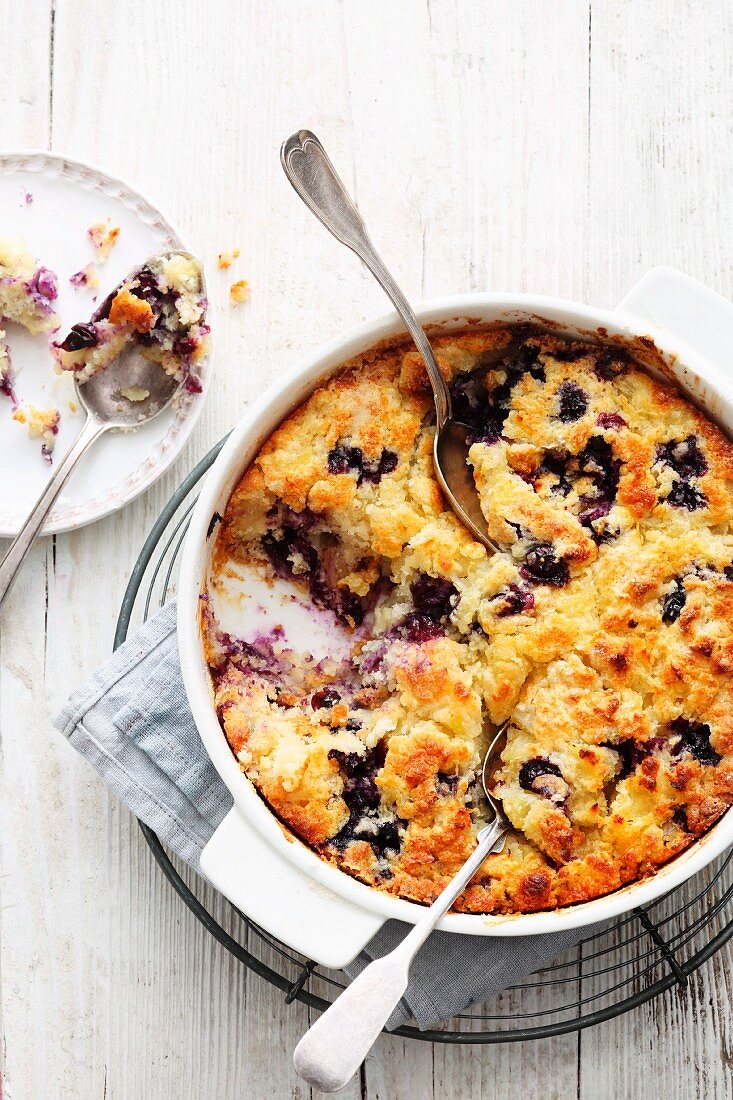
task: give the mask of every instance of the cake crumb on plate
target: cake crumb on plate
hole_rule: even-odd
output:
[[[109,220],[107,223],[99,222],[94,224],[86,231],[95,251],[98,264],[104,263],[108,257],[110,252],[116,243],[120,233],[120,227],[109,227]]]
[[[41,453],[50,464],[55,445],[60,419],[59,410],[53,407],[42,409],[32,405],[27,405],[22,408],[16,408],[12,415],[13,419],[18,422],[27,425],[29,437],[33,439],[42,438]]]
[[[99,280],[95,263],[91,261],[81,269],[69,277],[69,282],[78,289],[81,288],[95,289],[99,287]]]

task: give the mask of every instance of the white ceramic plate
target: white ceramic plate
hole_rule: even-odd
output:
[[[186,248],[179,234],[155,207],[128,185],[90,165],[42,152],[0,153],[0,237],[23,240],[35,257],[59,277],[59,297],[55,305],[62,318],[62,332],[75,322],[87,320],[97,304],[134,267],[151,254],[168,248]],[[110,433],[97,442],[64,487],[45,524],[43,534],[67,531],[99,519],[128,503],[157,480],[180,452],[201,412],[210,377],[210,361],[201,362],[202,394],[184,396],[176,409],[170,409],[134,433]],[[31,336],[21,326],[8,324],[6,329],[17,380],[15,388],[19,399],[37,405],[59,407],[62,416],[53,461],[57,463],[83,425],[82,412],[71,413],[68,400],[75,401],[72,379],[55,375],[46,335]],[[29,439],[25,426],[11,420],[11,401],[0,395],[0,469],[6,471],[0,502],[0,536],[15,536],[53,470],[40,454],[40,441]],[[86,232],[90,225],[108,220],[122,231],[105,264],[98,267],[100,286],[97,290],[76,289],[68,279],[95,257]]]

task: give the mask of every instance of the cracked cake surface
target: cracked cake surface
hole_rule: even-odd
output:
[[[492,729],[510,717],[509,735],[493,783],[513,827],[503,852],[490,855],[455,907],[477,913],[520,913],[586,901],[653,872],[716,822],[733,800],[733,508],[733,448],[722,433],[674,389],[646,375],[621,347],[580,342],[509,326],[433,338],[438,362],[451,387],[455,416],[471,427],[470,460],[488,527],[505,552],[493,556],[464,530],[442,499],[432,468],[433,406],[422,362],[410,345],[384,346],[355,359],[296,410],[267,441],[235,490],[217,531],[209,588],[201,598],[205,643],[220,723],[242,768],[283,822],[324,858],[382,891],[429,904],[473,850],[485,812],[477,773]],[[334,616],[352,636],[347,657],[317,659],[283,631],[225,633],[215,618],[210,594],[225,583],[231,562],[293,582],[313,606]]]

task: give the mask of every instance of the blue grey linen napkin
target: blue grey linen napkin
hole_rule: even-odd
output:
[[[198,871],[200,852],[231,807],[232,797],[205,753],[189,709],[179,664],[174,604],[169,604],[153,617],[74,692],[54,723],[138,818],[153,829],[165,845]],[[388,1023],[392,1029],[412,1017],[421,1029],[429,1028],[530,974],[579,942],[589,932],[588,928],[542,936],[501,938],[465,936],[442,932],[433,933],[413,963],[408,991]],[[350,977],[397,945],[408,929],[400,922],[389,920],[346,970]]]

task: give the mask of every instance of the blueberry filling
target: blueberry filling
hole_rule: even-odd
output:
[[[260,539],[260,545],[278,576],[299,581],[306,580],[311,598],[316,605],[332,610],[342,621],[359,626],[363,620],[364,609],[358,597],[345,588],[329,585],[323,564],[318,552],[306,534],[318,518],[306,508],[299,513],[284,507],[279,514],[276,508],[268,514],[268,518],[279,523],[279,530],[270,530]]]
[[[386,746],[380,741],[375,748],[368,750],[363,754],[347,753],[334,749],[329,751],[328,758],[337,760],[344,779],[342,796],[349,812],[349,819],[330,843],[342,849],[352,842],[367,841],[377,857],[384,857],[388,854],[395,855],[399,852],[401,844],[398,818],[377,821],[381,797],[374,777],[383,766],[386,755]]]
[[[97,347],[99,341],[96,326],[92,323],[79,323],[72,326],[64,341],[59,345],[62,350],[68,352],[74,352],[89,348]]]
[[[384,448],[378,460],[365,460],[361,448],[354,446],[349,446],[339,443],[328,453],[327,460],[328,469],[331,474],[338,474],[355,473],[357,477],[357,485],[365,483],[378,484],[384,476],[394,472],[398,464],[398,456],[394,451]]]
[[[200,379],[189,371],[184,375],[183,388],[187,393],[196,394],[201,393],[203,388]]]
[[[627,426],[625,419],[619,413],[607,413],[603,412],[598,415],[596,422],[598,426],[604,429],[612,429],[619,430]]]
[[[667,503],[691,511],[699,510],[707,503],[705,495],[695,486],[691,484],[690,479],[702,477],[708,471],[708,463],[700,447],[696,436],[691,434],[682,441],[672,439],[656,448],[656,462],[666,465],[678,476],[666,498]]]
[[[418,612],[409,612],[395,628],[395,633],[409,642],[418,645],[444,635],[444,629],[440,622]]]
[[[435,786],[436,792],[441,796],[446,797],[456,792],[460,778],[458,775],[438,772],[435,777]]]
[[[437,622],[441,622],[449,616],[456,606],[459,600],[459,594],[456,588],[450,581],[423,573],[411,584],[410,589],[415,610],[419,613]]]
[[[578,420],[585,414],[588,404],[588,395],[575,382],[565,382],[560,387],[558,391],[559,404],[558,409],[558,417],[563,422],[572,422]]]
[[[592,496],[582,498],[583,500],[613,503],[617,494],[620,478],[621,461],[615,458],[611,444],[601,436],[592,436],[577,457],[578,468],[580,472],[591,480],[594,490]]]
[[[160,281],[157,275],[148,268],[143,268],[131,283],[131,291],[136,297],[146,301],[156,315],[155,327],[163,323],[164,316],[167,306],[168,312],[173,312],[179,296],[175,290],[162,290]]]
[[[670,440],[666,443],[657,447],[656,460],[668,466],[683,479],[703,476],[708,471],[708,463],[699,447],[697,439],[693,434],[681,441]]]
[[[563,587],[569,580],[569,567],[565,560],[557,557],[551,545],[544,543],[537,543],[527,553],[523,564],[520,568],[520,575],[526,580],[536,583],[543,583],[555,587]]]
[[[39,267],[32,278],[27,285],[29,290],[34,296],[42,298],[48,301],[54,301],[58,296],[57,282],[55,274],[50,270],[43,267]]]
[[[576,481],[583,477],[591,482],[590,491],[580,496],[581,509],[579,517],[580,522],[589,529],[594,540],[601,543],[616,535],[609,532],[597,532],[591,525],[598,519],[608,515],[615,500],[620,480],[621,461],[615,457],[611,446],[601,435],[590,437],[583,449],[575,457],[562,450],[546,451],[542,463],[536,472],[539,477],[549,474],[556,479],[551,492],[566,496],[570,493]]]
[[[621,781],[631,775],[644,760],[654,752],[662,748],[666,743],[666,737],[656,737],[643,742],[639,742],[632,738],[626,738],[613,742],[605,742],[603,746],[614,750],[620,756],[620,769],[616,778]]]
[[[136,297],[140,298],[149,302],[154,301],[160,303],[164,296],[160,290],[158,277],[147,267],[143,267],[138,273],[134,280],[133,285]]]
[[[229,663],[239,671],[246,674],[253,674],[274,684],[280,683],[287,670],[284,662],[276,655],[271,641],[266,638],[259,638],[253,642],[246,642],[221,631],[217,631],[217,643],[221,654],[218,664],[212,662],[210,666],[215,683],[219,683],[226,674]]]
[[[326,709],[331,709],[339,702],[341,697],[338,691],[332,688],[322,688],[313,693],[311,700],[311,706],[313,710]]]
[[[684,508],[689,511],[696,511],[706,506],[706,498],[702,492],[688,481],[678,480],[674,484],[666,498],[666,502],[676,507]]]
[[[557,804],[561,804],[565,802],[569,794],[569,786],[565,780],[558,765],[544,757],[536,757],[524,762],[519,771],[519,785],[525,790],[542,796]]]
[[[522,613],[533,609],[535,602],[535,597],[530,591],[515,584],[510,584],[507,589],[497,594],[493,602],[499,604],[496,614],[499,618]]]
[[[553,493],[567,496],[572,489],[572,481],[569,475],[569,468],[572,458],[567,451],[559,450],[545,452],[542,463],[538,469],[536,476],[541,477],[548,474],[557,479],[552,488]]]
[[[449,580],[434,577],[428,574],[421,574],[410,586],[414,608],[393,629],[391,633],[408,641],[413,644],[421,644],[441,636],[444,632],[445,623],[459,601],[459,592]]]
[[[670,723],[670,729],[680,737],[671,749],[671,756],[676,757],[686,753],[691,755],[703,765],[714,766],[720,762],[721,757],[713,748],[710,743],[711,731],[709,725],[701,723],[695,723],[683,718],[677,718]]]
[[[662,608],[662,620],[665,624],[669,625],[673,623],[678,619],[680,614],[686,603],[686,594],[683,582],[681,578],[676,578],[674,583],[675,587],[664,597]]]
[[[687,833],[691,831],[689,825],[686,809],[684,806],[678,806],[675,810],[672,816],[672,820],[682,831]]]
[[[363,455],[361,449],[357,447],[349,447],[339,443],[328,453],[327,462],[329,472],[335,475],[353,472],[361,473],[363,464]]]
[[[589,530],[591,537],[596,544],[600,544],[604,542],[610,541],[618,535],[618,531],[612,531],[608,529],[600,531],[596,530],[593,525],[596,521],[608,515],[611,509],[611,501],[603,501],[592,507],[584,509],[578,516],[580,523]]]
[[[483,373],[459,374],[450,385],[452,411],[454,418],[470,428],[469,442],[480,442],[492,444],[499,440],[504,423],[509,415],[512,391],[525,374],[544,384],[546,380],[545,370],[539,360],[539,349],[524,343],[513,355],[504,360],[500,368],[504,373],[504,380],[489,391],[485,387]]]
[[[176,337],[173,343],[173,353],[182,359],[190,358],[196,350],[199,345],[198,341],[194,336],[190,335],[180,336]]]
[[[489,394],[484,383],[483,374],[477,377],[472,372],[457,375],[450,385],[452,415],[458,421],[471,429],[470,442],[494,443],[499,441],[505,417],[500,411],[491,406]]]
[[[344,783],[342,796],[352,815],[362,815],[380,806],[381,796],[375,781],[376,774],[382,768],[386,755],[386,747],[382,741],[374,749],[365,751],[364,755],[357,753],[345,753],[336,749],[330,749],[327,758],[336,760],[344,776]]]

